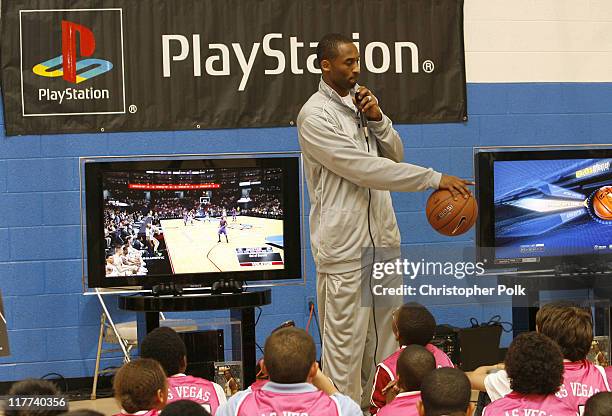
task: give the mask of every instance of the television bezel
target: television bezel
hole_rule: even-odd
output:
[[[215,281],[232,279],[247,282],[256,282],[253,287],[272,282],[296,282],[303,281],[303,232],[301,206],[303,209],[302,192],[302,161],[300,152],[273,152],[267,153],[206,154],[200,155],[170,155],[81,157],[81,201],[83,268],[83,280],[90,289],[97,288],[140,287],[147,288],[163,283],[173,283],[192,287],[208,287]],[[224,272],[126,276],[106,277],[104,267],[105,258],[104,254],[103,193],[102,176],[104,172],[115,171],[178,170],[191,170],[211,168],[258,168],[275,167],[284,169],[282,177],[283,195],[283,223],[284,257],[285,268],[278,270],[252,270]],[[295,186],[295,197],[290,196],[291,192],[285,192]]]
[[[547,272],[557,270],[579,270],[612,262],[612,253],[588,254],[565,256],[540,256],[539,261],[535,262],[496,263],[494,225],[495,221],[494,198],[494,180],[493,167],[496,161],[547,160],[590,159],[603,159],[612,158],[612,144],[583,146],[576,145],[558,146],[526,146],[474,147],[474,164],[476,188],[476,195],[479,212],[476,225],[476,237],[477,259],[485,265],[486,270],[509,270],[519,272]]]

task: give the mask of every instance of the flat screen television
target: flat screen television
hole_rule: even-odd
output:
[[[302,279],[300,192],[300,155],[265,157],[241,155],[232,157],[142,158],[135,160],[111,160],[88,158],[84,159],[87,277],[89,287],[153,286],[163,283],[208,286],[216,281],[227,279],[247,281]]]
[[[480,213],[477,224],[476,242],[480,260],[485,262],[487,269],[510,268],[514,270],[550,270],[560,266],[572,266],[585,267],[612,262],[612,147],[575,148],[530,148],[518,150],[510,148],[477,148],[474,156],[477,199]]]

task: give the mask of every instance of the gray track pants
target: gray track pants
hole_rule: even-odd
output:
[[[392,305],[387,298],[384,302],[375,303],[376,309],[361,305],[361,288],[362,270],[338,274],[317,273],[318,314],[321,320],[322,336],[322,371],[331,378],[342,393],[350,397],[364,408],[368,407],[373,381],[375,364],[374,355],[376,340],[373,309],[375,310],[376,326],[378,337],[377,364],[399,348],[392,331],[392,310],[403,303],[402,297],[391,299]],[[387,281],[388,285],[401,286],[401,277],[396,277],[393,282]]]

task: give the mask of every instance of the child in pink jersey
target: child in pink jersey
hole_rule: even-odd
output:
[[[510,380],[511,392],[500,399],[494,401],[484,408],[482,416],[532,415],[543,416],[576,416],[577,410],[573,404],[555,396],[563,382],[563,357],[559,346],[547,336],[536,332],[522,333],[514,339],[509,348],[505,360],[505,368]]]
[[[117,371],[113,381],[113,387],[115,399],[121,408],[121,412],[113,416],[158,416],[160,410],[165,406],[167,399],[167,392],[168,388],[165,375],[163,370],[158,362],[154,360],[142,358],[125,364]]]
[[[612,415],[612,392],[601,392],[594,395],[587,400],[584,411],[583,416],[608,416]]]
[[[423,378],[421,385],[421,400],[417,405],[418,411],[420,416],[467,416],[473,414],[473,407],[470,403],[470,398],[471,392],[469,380],[461,370],[454,368],[438,368],[431,372]]]
[[[258,388],[249,388],[232,396],[227,403],[219,408],[216,416],[264,416],[279,415],[338,416],[362,416],[362,412],[358,405],[348,397],[339,393],[328,378],[321,373],[316,362],[316,348],[311,336],[301,329],[289,327],[274,332],[266,339],[262,368],[269,376],[269,381]]]
[[[571,403],[577,411],[582,411],[587,399],[600,391],[611,391],[604,369],[587,361],[586,357],[591,347],[593,337],[592,318],[589,310],[564,302],[555,302],[544,305],[538,312],[536,316],[536,330],[550,338],[558,344],[561,349],[564,360],[563,384],[555,395],[564,401]],[[485,374],[489,367],[480,367],[470,377],[474,388],[486,391],[494,402],[511,391],[508,375],[504,370],[491,374]]]
[[[140,347],[140,357],[154,359],[160,363],[168,378],[168,404],[180,400],[191,400],[196,402],[212,415],[216,413],[218,407],[227,401],[222,387],[215,383],[204,379],[183,374],[187,366],[186,349],[185,344],[178,334],[171,328],[165,327],[160,327],[147,334]]]
[[[393,316],[393,332],[399,343],[400,347],[397,351],[385,359],[377,365],[376,370],[370,404],[370,414],[375,415],[386,403],[384,391],[392,381],[396,380],[396,365],[399,355],[406,346],[414,344],[423,346],[432,353],[436,362],[436,367],[453,367],[451,360],[447,355],[436,347],[429,343],[432,339],[434,335],[436,324],[435,319],[431,313],[423,306],[417,303],[412,302],[405,304],[396,311]]]
[[[209,412],[207,411],[200,405],[194,401],[188,400],[179,400],[174,402],[167,405],[161,413],[160,416],[211,416]]]
[[[418,403],[421,399],[421,384],[424,377],[435,369],[436,365],[434,357],[428,350],[421,346],[417,345],[408,345],[401,353],[397,361],[397,385],[400,391],[395,398],[384,406],[377,414],[379,416],[419,416],[417,406]]]

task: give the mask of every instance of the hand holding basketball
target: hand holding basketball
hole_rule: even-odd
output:
[[[450,191],[455,201],[459,195],[463,195],[465,199],[471,196],[471,192],[467,186],[470,185],[474,185],[474,182],[470,181],[455,176],[443,174],[442,175],[438,188],[441,190],[446,190]]]
[[[438,232],[444,235],[451,236],[461,235],[470,229],[474,224],[476,220],[478,211],[476,202],[471,193],[467,194],[465,198],[458,198],[459,190],[453,195],[450,190],[444,189],[439,189],[431,194],[427,202],[426,209],[426,216],[431,226]],[[464,183],[469,183],[458,178],[452,177]]]

